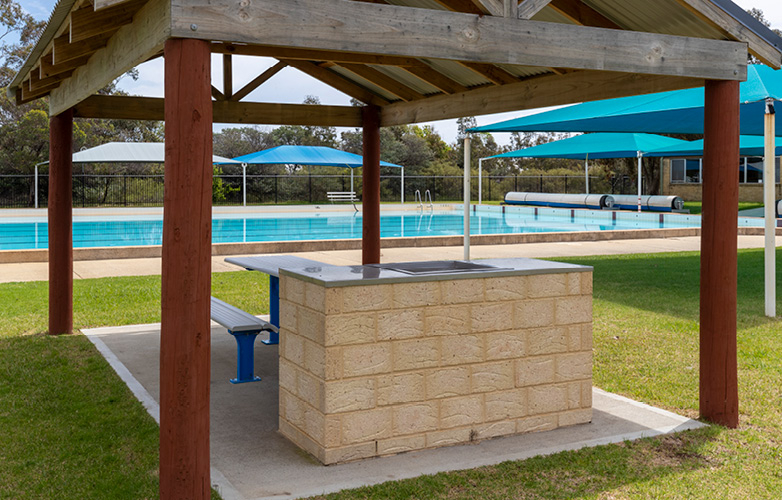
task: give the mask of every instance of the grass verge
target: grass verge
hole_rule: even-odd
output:
[[[782,324],[763,316],[763,250],[747,250],[739,253],[738,328],[741,429],[731,430],[714,427],[669,436],[581,450],[464,471],[427,476],[343,492],[318,498],[566,499],[595,498],[777,499],[782,492]],[[46,283],[0,284],[0,400],[0,498],[154,498],[157,493],[157,426],[84,336],[78,335],[51,337],[41,334],[46,328]],[[694,253],[577,258],[566,261],[594,266],[594,378],[596,386],[694,417],[697,413],[698,297],[699,256]],[[159,277],[133,277],[75,281],[75,321],[78,328],[159,321]],[[256,314],[265,312],[267,279],[262,273],[218,273],[213,276],[213,294]]]
[[[156,498],[158,491],[158,426],[93,346],[87,338],[79,334],[54,337],[46,335],[48,286],[46,282],[0,284],[0,387],[0,499],[127,499]],[[160,320],[160,276],[145,276],[79,280],[74,281],[74,320],[76,328],[156,322]],[[260,273],[237,272],[213,274],[213,294],[256,314],[268,312],[268,277]]]

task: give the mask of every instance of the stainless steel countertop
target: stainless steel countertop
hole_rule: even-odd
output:
[[[495,271],[494,270],[457,272],[450,272],[442,274],[414,275],[370,265],[348,266],[333,266],[329,265],[300,267],[296,268],[288,267],[280,270],[280,275],[293,276],[306,281],[326,287],[362,286],[377,284],[386,284],[416,282],[445,281],[461,279],[473,279],[493,277],[580,272],[590,272],[594,269],[590,266],[586,266],[524,258],[512,259],[489,259],[475,260],[476,263],[492,265],[504,269]]]

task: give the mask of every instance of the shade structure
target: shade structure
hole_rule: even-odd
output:
[[[555,158],[584,160],[588,159],[635,158],[639,152],[644,153],[666,147],[684,147],[690,143],[686,141],[653,134],[635,133],[590,133],[501,154],[489,158]]]
[[[306,146],[285,145],[233,158],[238,162],[250,164],[287,164],[321,166],[329,166],[355,168],[363,166],[363,158],[359,155],[323,146]],[[381,161],[379,166],[402,168],[403,166]]]
[[[165,143],[156,143],[110,142],[92,148],[74,153],[72,163],[164,163],[165,157]],[[240,162],[219,156],[213,154],[212,158],[214,164],[239,164]]]
[[[690,141],[685,144],[668,146],[645,152],[645,156],[654,157],[691,156],[699,157],[703,155],[703,140]],[[760,157],[764,156],[764,148],[765,140],[763,136],[754,136],[742,135],[740,138],[740,154],[743,156],[756,156]],[[775,137],[775,155],[778,156],[782,155],[782,137]]]
[[[655,133],[703,133],[704,88],[694,88],[675,91],[582,103],[550,111],[509,120],[471,129],[470,132],[509,132],[518,131],[541,132],[632,132]],[[740,132],[747,135],[764,135],[764,123],[760,117],[764,114],[765,99],[782,100],[782,70],[775,70],[762,65],[750,65],[748,69],[748,79],[740,84]],[[777,135],[782,135],[782,123],[777,122]]]

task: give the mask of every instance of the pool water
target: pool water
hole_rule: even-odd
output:
[[[491,234],[618,230],[680,227],[699,227],[700,217],[677,214],[641,214],[621,212],[616,216],[606,211],[571,210],[523,207],[495,207],[482,207],[471,215],[471,235]],[[245,215],[215,215],[212,226],[214,243],[347,239],[360,239],[362,235],[362,217],[360,213],[340,212],[297,212]],[[95,217],[75,217],[73,225],[73,243],[75,248],[158,245],[162,243],[162,216],[108,216],[99,219]],[[431,210],[381,211],[381,237],[413,237],[463,234],[463,210]],[[0,222],[0,250],[43,249],[48,248],[48,224],[43,220],[36,221]]]

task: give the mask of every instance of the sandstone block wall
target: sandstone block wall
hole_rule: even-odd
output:
[[[280,388],[279,431],[325,464],[473,441],[510,434],[544,430],[591,421],[592,325],[592,276],[590,272],[570,273],[326,288],[285,275],[281,276]]]

